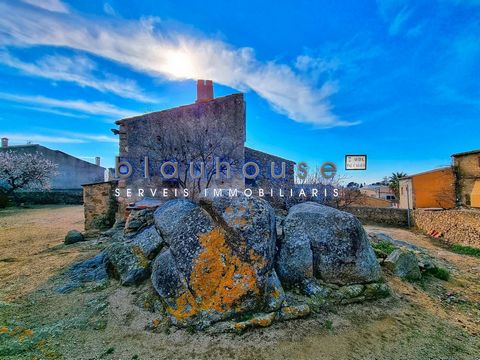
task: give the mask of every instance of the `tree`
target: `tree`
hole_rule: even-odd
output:
[[[236,143],[228,136],[226,127],[219,128],[208,122],[197,122],[192,124],[176,123],[170,123],[162,135],[149,139],[142,145],[144,153],[159,163],[166,162],[178,163],[178,175],[167,181],[177,187],[189,190],[189,198],[196,198],[205,189],[211,186],[217,177],[227,176],[229,166],[231,175],[239,170],[239,150],[243,144]],[[217,159],[222,165],[217,170]],[[191,176],[191,172],[195,173],[195,178]],[[151,164],[157,167],[160,164]],[[203,173],[203,177],[198,176]]]
[[[397,199],[399,199],[399,183],[400,179],[407,176],[407,174],[402,172],[395,172],[397,173],[392,173],[388,180],[388,184],[389,188],[393,191]]]
[[[328,195],[325,197],[321,196],[317,197],[295,198],[290,199],[286,198],[289,202],[287,204],[287,208],[292,206],[299,202],[306,201],[312,201],[340,209],[344,209],[354,205],[362,205],[364,201],[364,196],[360,191],[356,182],[348,182],[349,178],[345,175],[342,175],[338,173],[332,178],[324,178],[321,172],[321,168],[317,166],[313,169],[309,169],[308,174],[304,179],[300,178],[297,173],[295,181],[295,187],[305,189],[306,191],[316,187],[321,195],[326,190]],[[335,188],[337,191],[337,196],[334,195]]]
[[[0,152],[0,192],[5,196],[13,196],[16,201],[15,192],[18,190],[26,190],[43,189],[45,190],[50,188],[50,179],[57,174],[57,165],[52,162],[39,153],[17,153],[10,151]]]

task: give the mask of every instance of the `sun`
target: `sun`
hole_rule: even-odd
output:
[[[190,79],[195,78],[195,74],[193,60],[187,51],[175,49],[176,50],[168,50],[165,57],[165,66],[164,71],[172,77],[182,79]]]

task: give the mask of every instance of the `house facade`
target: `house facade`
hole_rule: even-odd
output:
[[[400,196],[399,203],[399,208],[408,208],[412,209],[423,208],[437,208],[450,209],[455,207],[455,176],[452,167],[446,167],[416,174],[400,179],[399,184],[399,192]]]
[[[454,170],[455,168],[456,183],[457,205],[475,208],[480,208],[480,149],[472,151],[454,154],[452,155]]]

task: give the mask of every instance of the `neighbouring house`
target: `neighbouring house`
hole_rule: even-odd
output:
[[[399,183],[399,192],[400,194],[399,207],[404,209],[408,208],[412,209],[427,208],[439,208],[450,209],[455,207],[455,176],[452,167],[446,167],[416,174],[402,178]]]
[[[129,204],[139,201],[144,197],[135,190],[172,189],[187,187],[178,176],[168,180],[161,172],[162,166],[170,161],[179,163],[178,174],[185,174],[189,173],[190,154],[194,152],[205,156],[202,162],[209,164],[211,170],[214,159],[218,159],[222,164],[222,173],[209,179],[202,178],[202,188],[234,188],[240,190],[246,187],[262,186],[268,188],[289,187],[294,185],[294,162],[263,152],[245,147],[246,135],[246,105],[243,92],[214,98],[212,81],[197,80],[197,98],[195,103],[123,119],[117,121],[118,129],[112,129],[113,133],[119,136],[119,161],[128,163],[131,167],[131,175],[127,178],[118,181],[118,189],[132,189],[130,196],[125,192],[116,197],[118,217],[122,215]],[[99,184],[86,184],[84,188],[85,218],[91,219],[86,225],[87,230],[95,222],[94,218],[102,218],[108,209],[90,206],[97,195],[112,186],[111,182]],[[252,162],[258,164],[258,176],[254,179],[248,179],[243,176],[244,165],[250,175],[256,172],[255,166],[248,165]],[[281,174],[284,166],[285,176],[279,179],[270,176],[273,161],[275,174]],[[175,173],[170,165],[163,170]],[[102,203],[111,204],[108,199]],[[101,189],[96,192],[95,187]]]
[[[394,193],[390,187],[385,185],[368,185],[363,187],[359,188],[360,192],[365,195],[369,197],[391,201],[397,200]]]
[[[0,151],[4,152],[6,151],[18,153],[38,153],[54,163],[58,166],[57,170],[58,174],[51,179],[50,184],[51,187],[49,191],[22,191],[18,192],[19,199],[25,202],[34,203],[82,203],[82,184],[103,181],[105,174],[105,168],[100,166],[100,158],[96,157],[96,163],[94,164],[57,150],[53,150],[44,146],[37,144],[15,145],[9,145],[8,138],[2,138],[2,143]]]
[[[452,156],[456,179],[456,185],[457,205],[475,208],[480,208],[480,150],[476,150],[472,151],[453,154]]]

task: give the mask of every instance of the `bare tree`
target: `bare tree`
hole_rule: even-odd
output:
[[[200,122],[196,123],[177,123],[169,124],[168,128],[161,136],[153,137],[145,142],[143,151],[159,163],[170,162],[178,164],[178,171],[175,177],[168,180],[173,186],[189,190],[189,197],[194,198],[198,196],[202,190],[208,188],[217,177],[226,177],[228,172],[231,176],[238,169],[239,163],[237,154],[240,144],[235,143],[227,134],[227,129],[224,125],[219,128],[215,127],[209,122]],[[217,158],[222,165],[217,168]]]
[[[364,196],[357,187],[349,187],[345,185],[349,182],[349,177],[345,175],[337,174],[331,178],[325,178],[321,171],[321,167],[317,166],[314,168],[309,170],[306,178],[301,178],[297,173],[295,180],[296,187],[306,189],[315,188],[320,189],[319,194],[326,190],[328,196],[317,197],[307,196],[300,201],[314,201],[329,206],[342,209],[354,205],[362,205],[364,198]],[[288,204],[291,206],[295,202],[299,201],[296,199],[291,199],[292,204]]]
[[[29,190],[40,189],[45,190],[50,188],[50,179],[57,174],[57,165],[52,162],[39,153],[15,153],[11,151],[0,152],[0,191],[7,196],[13,195],[14,199],[16,200],[15,192],[18,190]]]

